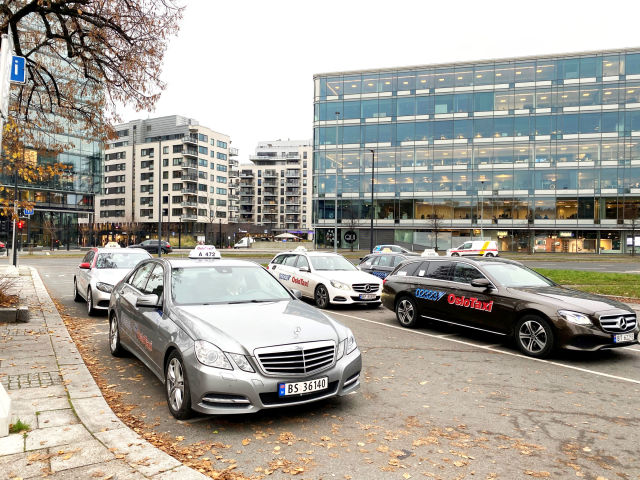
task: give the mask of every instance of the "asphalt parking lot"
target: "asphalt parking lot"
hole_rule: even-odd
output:
[[[87,317],[84,305],[72,302],[72,281],[78,258],[24,257],[20,263],[37,267],[49,291],[69,315],[81,319],[87,349],[101,369],[110,390],[120,393],[130,412],[156,432],[165,433],[183,446],[206,442],[215,444],[207,454],[220,469],[236,465],[235,471],[258,476],[271,469],[273,478],[289,478],[283,471],[299,468],[300,478],[507,478],[640,478],[640,460],[637,453],[640,436],[640,346],[593,353],[560,352],[547,360],[536,360],[521,356],[514,346],[500,338],[427,323],[414,331],[400,328],[393,313],[382,308],[373,310],[359,307],[331,309],[329,314],[353,330],[363,355],[362,387],[357,394],[294,408],[262,411],[257,414],[222,417],[199,417],[183,422],[176,421],[167,410],[162,384],[133,357],[114,359],[107,348],[107,316]]]

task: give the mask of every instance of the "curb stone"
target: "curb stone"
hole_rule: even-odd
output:
[[[12,434],[0,440],[0,472],[9,472],[35,452],[55,453],[63,447],[78,452],[67,459],[49,455],[51,460],[33,460],[43,468],[50,468],[52,472],[51,478],[87,478],[96,472],[116,473],[117,478],[152,479],[184,478],[191,480],[204,480],[208,477],[184,465],[176,459],[151,444],[124,424],[111,410],[85,364],[67,330],[36,269],[30,267],[30,279],[24,276],[25,283],[32,279],[35,294],[42,310],[32,312],[32,323],[43,322],[50,342],[38,342],[37,338],[29,337],[25,340],[12,340],[21,344],[36,341],[38,349],[53,348],[55,366],[50,359],[46,369],[59,371],[59,382],[37,388],[9,389],[9,393],[15,394],[13,419],[28,419],[32,428],[23,439],[23,434]],[[39,364],[41,358],[49,358],[35,354],[31,364]],[[0,361],[0,373],[5,374],[5,364]],[[16,328],[14,324],[8,324],[8,328]],[[14,338],[25,334],[16,333]]]

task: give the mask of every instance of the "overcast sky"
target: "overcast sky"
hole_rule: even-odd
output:
[[[311,139],[313,116],[313,74],[327,72],[593,50],[640,47],[639,28],[640,2],[636,1],[482,1],[327,0],[323,1],[184,0],[187,6],[178,37],[172,39],[165,59],[163,76],[168,85],[154,112],[123,111],[123,120],[177,114],[195,118],[203,125],[231,136],[233,146],[240,150],[239,160],[245,160],[260,140],[291,139]]]

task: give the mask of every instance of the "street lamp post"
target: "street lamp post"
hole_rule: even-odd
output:
[[[338,228],[337,224],[338,220],[338,123],[340,112],[336,111],[335,113],[336,117],[336,133],[335,137],[336,147],[334,163],[335,169],[335,188],[336,190],[335,195],[334,218],[334,253],[337,253],[338,232]]]
[[[480,220],[481,234],[481,240],[484,240],[483,233],[483,222],[484,218],[483,211],[484,206],[483,199],[484,186],[485,180],[481,180],[481,192],[480,196],[481,210]]]
[[[374,221],[374,177],[375,155],[375,150],[369,149],[372,154],[372,164],[371,187],[371,204],[370,227],[370,253],[374,252],[373,251],[374,245],[374,231],[373,227]]]
[[[162,143],[160,139],[158,145],[159,146],[158,153],[156,157],[158,162],[158,203],[158,248],[157,252],[159,257],[163,256],[162,255],[162,239],[162,200]]]

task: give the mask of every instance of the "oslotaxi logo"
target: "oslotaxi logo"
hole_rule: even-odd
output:
[[[474,297],[467,298],[463,296],[459,297],[454,294],[449,294],[447,297],[447,301],[449,304],[453,304],[457,306],[479,310],[488,312],[492,312],[493,301],[485,302],[481,301]]]

